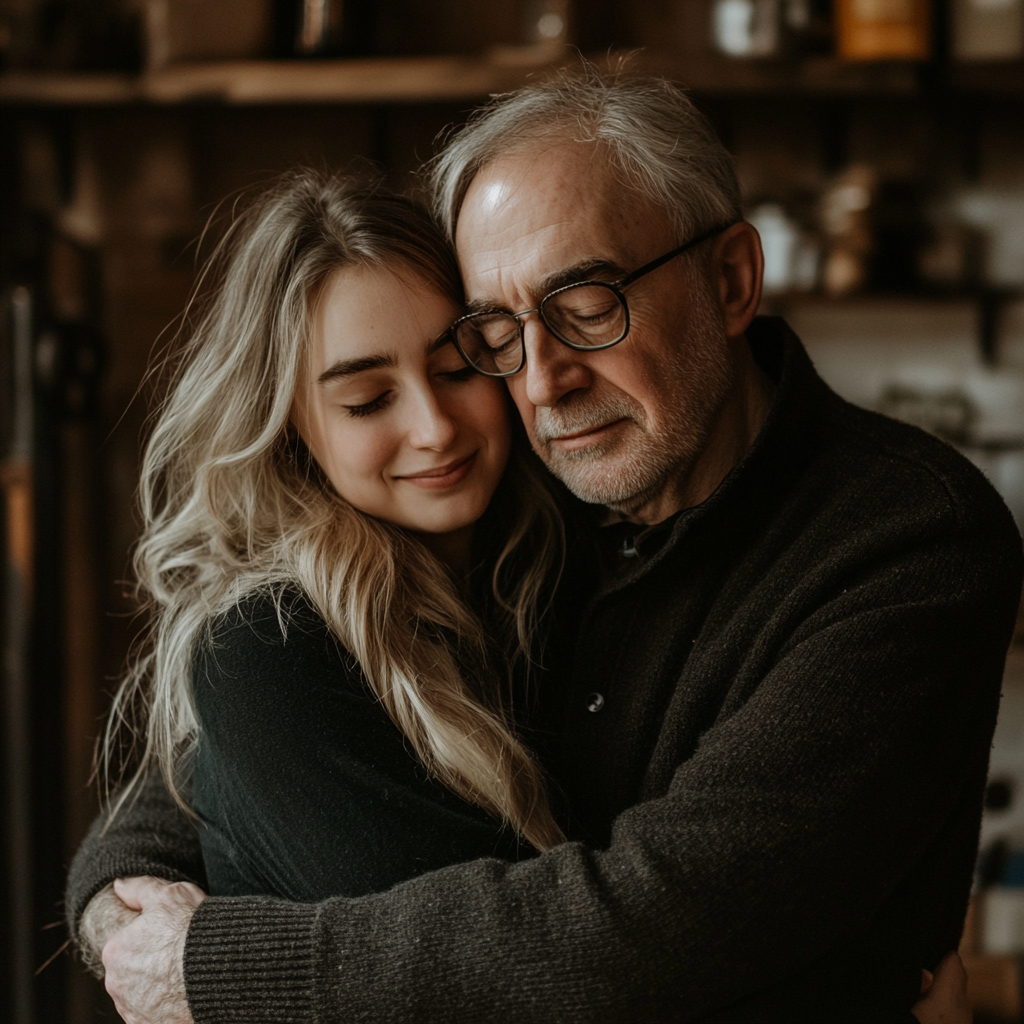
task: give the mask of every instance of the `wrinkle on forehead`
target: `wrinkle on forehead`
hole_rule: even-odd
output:
[[[457,248],[464,271],[471,270],[474,277],[498,270],[510,271],[544,251],[553,251],[577,230],[577,213],[582,207],[592,206],[604,190],[596,181],[600,176],[582,173],[578,155],[563,143],[530,147],[514,153],[504,154],[481,169],[469,186],[456,230]],[[595,152],[587,153],[586,168],[591,165]],[[589,186],[584,185],[586,177],[591,179]]]
[[[565,173],[553,181],[549,180],[543,198],[553,202],[566,192],[583,202],[593,200],[607,202],[609,215],[638,220],[651,206],[650,200],[636,185],[614,157],[612,150],[599,140],[569,139],[553,135],[524,142],[502,153],[476,171],[463,198],[463,205],[476,184],[499,168],[499,177],[484,187],[483,194],[473,200],[489,215],[499,215],[502,207],[516,199],[521,189],[534,184],[535,172],[539,166],[542,176],[548,176],[552,164],[561,165]]]
[[[613,163],[599,144],[557,142],[504,154],[481,169],[467,191],[456,233],[457,248],[470,303],[524,309],[540,297],[534,293],[542,280],[587,260],[597,260],[625,266],[651,258],[647,249],[657,248],[668,218],[632,192],[622,195]]]

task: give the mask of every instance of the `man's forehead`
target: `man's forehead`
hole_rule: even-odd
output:
[[[594,143],[557,140],[542,140],[520,145],[496,156],[481,167],[470,182],[470,190],[479,182],[490,182],[500,178],[506,181],[514,188],[539,185],[545,190],[553,188],[571,193],[600,188],[605,178],[615,173],[610,156],[604,147]]]
[[[486,230],[515,234],[517,228],[528,230],[549,222],[572,219],[572,215],[606,205],[609,171],[606,158],[602,157],[590,146],[558,144],[515,151],[498,157],[481,168],[470,182],[459,216],[456,235],[464,235],[467,221]]]
[[[561,144],[505,155],[482,168],[469,186],[456,229],[456,247],[472,299],[480,287],[494,288],[496,278],[532,286],[579,263],[605,262],[609,266],[626,265],[635,249],[643,251],[636,237],[664,224],[664,217],[656,214],[634,193],[617,187],[611,163],[591,145]]]

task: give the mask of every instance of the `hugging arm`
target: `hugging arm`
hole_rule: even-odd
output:
[[[206,889],[206,878],[198,833],[192,819],[175,803],[162,779],[157,775],[143,780],[136,799],[131,799],[111,818],[109,812],[100,813],[71,863],[65,897],[66,919],[70,933],[86,966],[95,973],[101,973],[99,954],[107,937],[134,917],[113,892],[112,884],[116,878],[150,875],[172,882],[191,882]]]
[[[267,897],[211,898],[200,904],[192,919],[184,955],[185,984],[196,1024],[221,1020],[227,1004],[256,1024],[293,1016],[318,1021],[527,1021],[733,1020],[729,1010],[793,982],[821,1007],[831,998],[844,1007],[830,1019],[870,1019],[871,957],[863,951],[879,934],[878,921],[923,921],[919,938],[902,933],[900,949],[873,951],[879,961],[895,957],[931,967],[956,941],[959,922],[933,880],[943,876],[944,834],[977,813],[1002,664],[992,625],[1008,637],[1013,589],[1019,586],[1019,555],[1009,568],[984,564],[967,571],[977,538],[947,540],[943,558],[895,555],[811,615],[743,706],[707,731],[694,755],[677,767],[667,791],[620,814],[605,851],[567,842],[539,859],[519,864],[480,860],[435,871],[374,896],[299,905]],[[908,1009],[917,993],[917,970],[906,971]],[[926,921],[932,903],[945,907],[946,920]],[[903,599],[892,601],[893,579],[906,580]]]

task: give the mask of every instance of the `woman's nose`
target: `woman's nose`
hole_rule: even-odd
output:
[[[454,418],[444,407],[432,389],[426,388],[417,401],[409,431],[409,440],[413,447],[443,451],[451,445],[458,433],[458,426]]]

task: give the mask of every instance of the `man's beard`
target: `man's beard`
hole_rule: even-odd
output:
[[[534,447],[547,466],[576,496],[587,503],[602,504],[629,516],[660,496],[673,482],[685,477],[707,446],[715,419],[736,380],[723,324],[701,273],[694,271],[690,274],[693,296],[686,336],[669,354],[660,370],[661,430],[651,429],[645,409],[625,392],[570,392],[557,406],[538,408],[532,431]],[[553,439],[583,432],[619,420],[625,420],[626,437],[616,436],[605,443],[567,452],[551,446]]]

